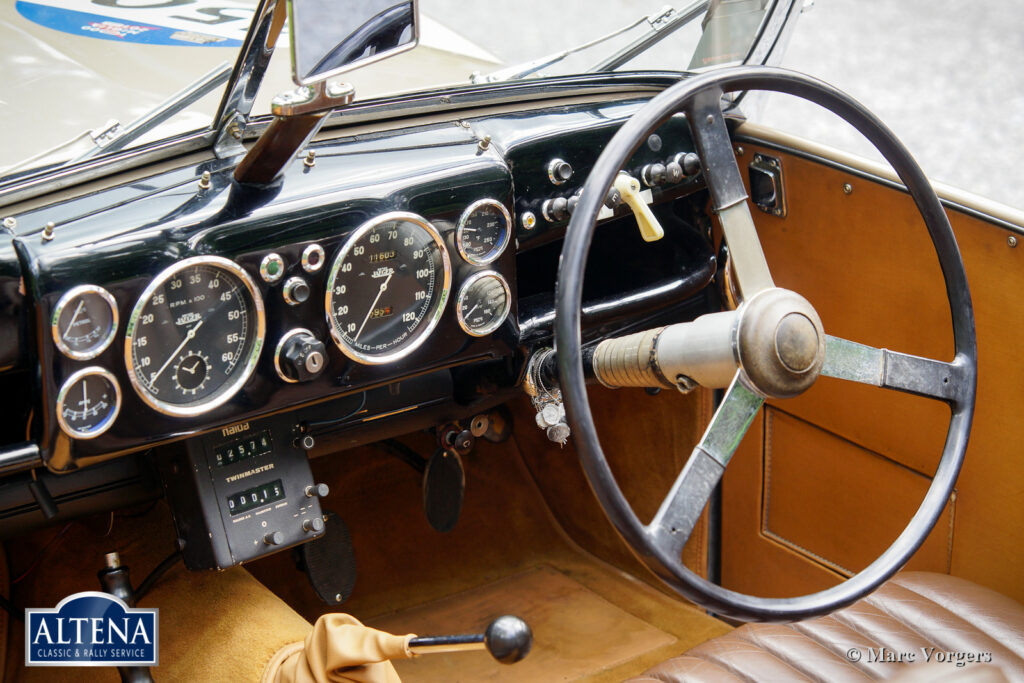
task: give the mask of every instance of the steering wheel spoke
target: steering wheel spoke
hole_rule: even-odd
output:
[[[949,363],[869,346],[828,335],[826,339],[826,355],[821,374],[850,381],[877,386],[957,404],[962,398],[965,390],[964,363],[959,359]]]
[[[747,200],[747,194],[734,153],[721,107],[723,92],[719,87],[710,87],[698,93],[687,102],[684,109],[703,167],[704,176],[727,244],[729,248],[741,296],[746,300],[761,290],[775,287],[756,231]]]
[[[672,555],[678,556],[693,530],[701,513],[723,474],[726,467],[765,399],[750,387],[742,371],[738,371],[701,439],[653,519],[646,527],[646,531],[658,545],[666,546]]]

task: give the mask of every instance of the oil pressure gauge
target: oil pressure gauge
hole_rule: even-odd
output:
[[[488,264],[497,259],[504,251],[511,235],[511,218],[504,205],[494,199],[482,199],[470,205],[464,212],[459,220],[456,233],[456,242],[459,253],[468,262],[475,265]]]
[[[51,332],[54,343],[62,353],[75,360],[88,360],[96,357],[108,347],[116,334],[118,323],[118,314],[116,302],[112,295],[101,287],[90,285],[81,285],[70,290],[61,297],[53,311],[51,318]]]
[[[78,371],[70,376],[59,391],[57,399],[57,419],[62,430],[71,437],[78,439],[88,439],[95,438],[109,429],[118,415],[121,403],[121,392],[116,378],[104,368],[93,366]]]
[[[478,337],[489,334],[499,327],[509,315],[511,297],[510,289],[504,278],[494,271],[483,271],[473,275],[464,283],[459,292],[457,300],[457,315],[459,324],[466,333]]]

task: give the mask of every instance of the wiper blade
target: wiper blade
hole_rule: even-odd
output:
[[[107,153],[120,150],[188,107],[227,81],[232,71],[232,66],[225,61],[213,69],[125,127],[117,127],[106,141],[97,141],[97,146],[67,163],[74,163],[91,158],[101,153]]]
[[[672,6],[665,6],[659,13],[648,15],[600,37],[574,47],[533,60],[497,70],[487,74],[473,73],[470,78],[472,84],[489,83],[525,78],[563,60],[569,56],[605,42],[646,23],[650,26],[650,30],[643,36],[594,67],[587,70],[589,72],[611,70],[631,59],[649,46],[654,44],[703,13],[709,4],[708,0],[698,0],[683,10],[678,12]]]

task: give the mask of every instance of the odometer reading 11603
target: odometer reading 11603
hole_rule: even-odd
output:
[[[450,261],[442,240],[436,229],[422,217],[410,213],[394,212],[377,217],[356,229],[344,244],[334,261],[328,277],[325,308],[333,339],[344,354],[360,363],[379,364],[395,361],[409,354],[425,341],[439,320],[449,293],[451,277]]]
[[[263,344],[265,325],[263,304],[252,278],[234,262],[220,257],[204,256],[186,259],[161,272],[143,293],[134,308],[127,326],[125,354],[131,383],[143,401],[158,411],[175,416],[199,415],[221,405],[237,392],[252,373]]]

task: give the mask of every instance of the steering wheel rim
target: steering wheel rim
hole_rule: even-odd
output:
[[[782,68],[741,66],[728,68],[686,79],[657,95],[624,124],[600,155],[589,176],[569,224],[561,255],[556,286],[555,340],[562,397],[584,472],[607,517],[635,554],[670,587],[688,599],[716,613],[745,621],[788,622],[816,616],[845,607],[873,591],[901,568],[926,539],[947,503],[962,465],[973,417],[977,376],[977,358],[973,308],[962,259],[948,219],[934,191],[920,167],[895,135],[876,117],[854,99],[820,80]],[[653,130],[698,99],[714,99],[718,108],[724,93],[749,90],[770,91],[793,95],[822,106],[849,123],[868,139],[891,165],[913,199],[925,223],[940,263],[953,323],[955,358],[947,367],[955,371],[955,392],[943,400],[950,404],[951,415],[944,448],[930,486],[913,518],[886,551],[860,572],[832,588],[808,595],[788,598],[763,598],[733,591],[707,581],[683,565],[678,552],[674,556],[654,542],[648,528],[640,522],[618,486],[599,443],[586,392],[581,339],[582,288],[586,259],[603,199],[619,171]],[[727,162],[723,149],[701,150],[706,174],[711,164],[736,163],[730,143]],[[701,144],[692,107],[686,114],[695,140]]]

